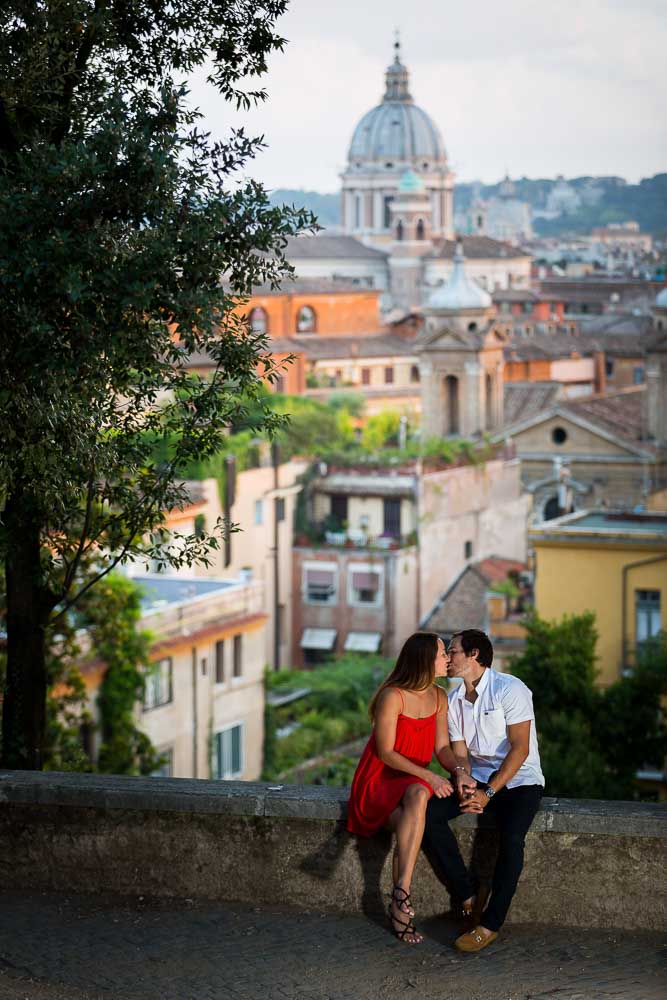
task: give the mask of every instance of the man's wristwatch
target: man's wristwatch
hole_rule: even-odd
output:
[[[491,786],[488,786],[483,789],[484,794],[490,799],[495,795],[495,791],[494,790]]]

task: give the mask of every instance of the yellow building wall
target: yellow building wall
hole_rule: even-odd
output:
[[[667,556],[667,546],[608,547],[580,544],[572,545],[543,543],[534,538],[535,554],[535,605],[538,615],[549,620],[556,620],[567,614],[580,614],[586,611],[594,611],[599,636],[597,646],[598,684],[605,686],[617,681],[624,666],[622,644],[623,566],[657,557],[663,552]],[[658,590],[661,594],[662,626],[667,624],[667,559],[629,570],[627,577],[626,633],[628,643],[635,644],[635,591],[639,589]]]

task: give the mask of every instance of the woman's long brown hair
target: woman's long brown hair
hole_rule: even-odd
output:
[[[433,632],[414,632],[404,643],[393,669],[381,684],[373,696],[369,706],[370,722],[374,722],[376,707],[379,696],[387,687],[395,687],[406,690],[418,691],[427,689],[435,680],[435,662],[440,636]]]

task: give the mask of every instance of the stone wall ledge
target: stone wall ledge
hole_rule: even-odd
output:
[[[110,775],[0,770],[0,810],[7,805],[32,805],[149,812],[195,813],[225,816],[279,818],[344,822],[349,789],[268,783],[118,776]],[[531,829],[535,833],[547,832],[607,836],[667,838],[667,807],[661,804],[619,801],[566,799],[545,797]],[[456,827],[462,830],[493,825],[489,816],[470,816],[456,819]]]
[[[89,774],[0,771],[0,884],[7,890],[231,900],[269,906],[287,904],[305,910],[383,914],[391,884],[392,842],[387,832],[371,838],[355,838],[345,832],[347,789],[241,782],[127,777]],[[545,799],[526,840],[526,865],[510,912],[509,921],[588,927],[664,928],[667,921],[667,895],[663,892],[667,853],[667,810],[662,804]],[[499,841],[490,816],[462,816],[451,824],[465,860],[485,883],[490,881]],[[421,920],[440,915],[450,906],[448,892],[427,858],[420,858],[413,888]]]

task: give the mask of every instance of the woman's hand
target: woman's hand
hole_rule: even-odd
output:
[[[433,790],[435,796],[442,798],[449,796],[453,793],[453,787],[449,780],[435,773],[431,772],[428,780]]]

